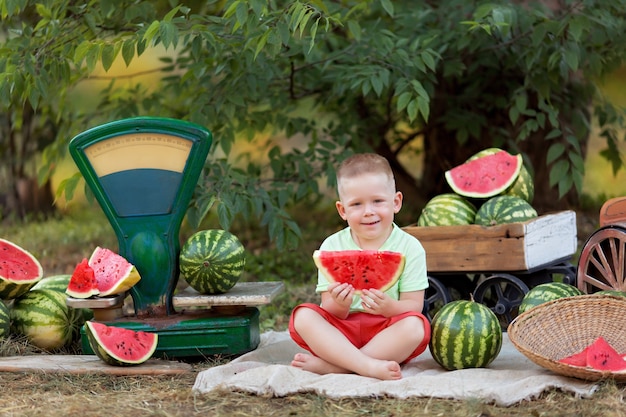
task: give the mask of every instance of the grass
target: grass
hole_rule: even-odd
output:
[[[602,383],[592,398],[580,399],[558,390],[548,391],[538,398],[509,407],[501,407],[476,399],[463,401],[425,398],[396,399],[392,398],[363,398],[333,399],[309,393],[305,393],[279,398],[227,391],[216,391],[205,394],[195,394],[192,389],[197,373],[229,359],[216,357],[192,363],[193,372],[178,376],[121,376],[30,373],[1,373],[2,394],[0,398],[0,416],[54,417],[80,414],[86,417],[105,415],[162,416],[387,416],[401,417],[416,416],[607,416],[626,416],[626,387],[609,382]],[[327,232],[314,225],[304,231],[305,237],[302,247],[295,251],[275,251],[256,228],[245,226],[244,244],[251,249],[245,280],[282,280],[288,289],[270,305],[261,308],[261,329],[284,330],[290,309],[300,302],[316,300],[313,293],[314,271],[309,255]],[[96,245],[115,247],[116,241],[105,218],[97,212],[86,211],[77,215],[23,224],[3,225],[1,237],[12,241],[31,251],[41,261],[46,275],[69,273],[83,257],[88,257]],[[23,338],[13,337],[0,342],[0,356],[11,356],[47,354],[30,345]],[[61,353],[73,354],[81,351],[74,344]],[[323,223],[316,217],[316,224],[333,224],[333,220]]]

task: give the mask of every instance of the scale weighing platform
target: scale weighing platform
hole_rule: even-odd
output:
[[[212,144],[212,135],[207,129],[192,123],[175,119],[148,117],[138,117],[112,122],[92,128],[74,137],[68,146],[71,155],[110,223],[118,240],[118,253],[136,267],[142,279],[126,293],[110,297],[66,298],[70,307],[92,309],[95,320],[109,325],[157,333],[160,339],[154,356],[168,358],[196,357],[217,354],[241,354],[257,348],[260,339],[258,306],[270,303],[284,288],[281,282],[237,283],[228,293],[217,295],[202,295],[189,288],[174,295],[179,277],[180,227]],[[81,341],[84,353],[93,353],[82,329]],[[129,296],[133,305],[127,303]]]

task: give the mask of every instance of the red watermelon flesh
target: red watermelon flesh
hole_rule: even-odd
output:
[[[85,322],[87,335],[91,347],[98,357],[110,365],[123,366],[137,365],[149,360],[156,350],[158,342],[158,334],[144,331],[137,331],[121,327],[111,326],[99,322],[91,321]]]
[[[43,268],[37,259],[30,253],[16,244],[4,239],[0,239],[0,299],[10,299],[18,297],[26,292],[43,277]]]
[[[130,263],[122,256],[106,248],[97,247],[92,254],[88,262],[89,266],[93,269],[100,297],[104,297],[109,295],[120,294],[130,289],[140,280],[140,276],[134,265]]]
[[[505,191],[514,183],[518,176],[523,165],[523,160],[521,154],[516,155],[512,155],[502,149],[501,151],[470,160],[445,172],[445,177],[452,190],[458,194],[466,197],[483,198],[488,198],[499,194]]]
[[[0,239],[0,279],[17,282],[37,282],[43,275],[43,270],[41,265],[37,259],[26,250],[11,242],[4,239]]]
[[[589,367],[597,370],[617,372],[626,370],[626,360],[624,360],[623,355],[619,354],[603,337],[598,337],[595,341],[580,352],[559,360],[559,362],[575,366]]]
[[[388,251],[355,250],[333,251],[326,251],[316,250],[313,255],[314,262],[323,275],[331,282],[350,283],[358,293],[365,289],[378,289],[385,292],[397,282],[404,269],[405,259],[404,255],[398,252]]]
[[[88,261],[85,257],[76,267],[70,279],[66,292],[71,297],[84,299],[100,293],[95,277],[94,271],[88,263]]]
[[[583,367],[587,366],[587,352],[590,347],[586,347],[586,348],[579,352],[564,358],[560,359],[559,362],[570,365]]]

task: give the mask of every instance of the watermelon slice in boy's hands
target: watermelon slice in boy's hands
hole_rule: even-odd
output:
[[[603,337],[598,337],[594,342],[581,351],[567,357],[560,359],[559,362],[575,366],[588,367],[602,371],[608,371],[617,372],[626,370],[626,361],[623,356],[616,351]]]
[[[395,284],[404,270],[405,258],[402,253],[389,251],[355,250],[333,251],[326,251],[316,250],[313,255],[314,262],[323,275],[331,282],[350,283],[358,293],[365,289],[377,289],[384,292]]]

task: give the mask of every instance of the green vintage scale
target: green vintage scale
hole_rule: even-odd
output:
[[[212,144],[212,135],[206,128],[182,120],[150,117],[140,117],[116,121],[95,127],[74,137],[69,144],[70,153],[112,226],[118,241],[118,253],[134,264],[142,279],[126,293],[108,297],[68,298],[67,303],[70,307],[91,309],[95,320],[109,325],[158,333],[160,339],[154,356],[172,358],[197,357],[216,354],[239,354],[255,349],[259,342],[259,306],[269,303],[284,289],[282,282],[238,283],[228,293],[217,295],[201,295],[189,287],[177,292],[179,277],[180,227]],[[84,353],[92,353],[83,328],[81,342]]]

